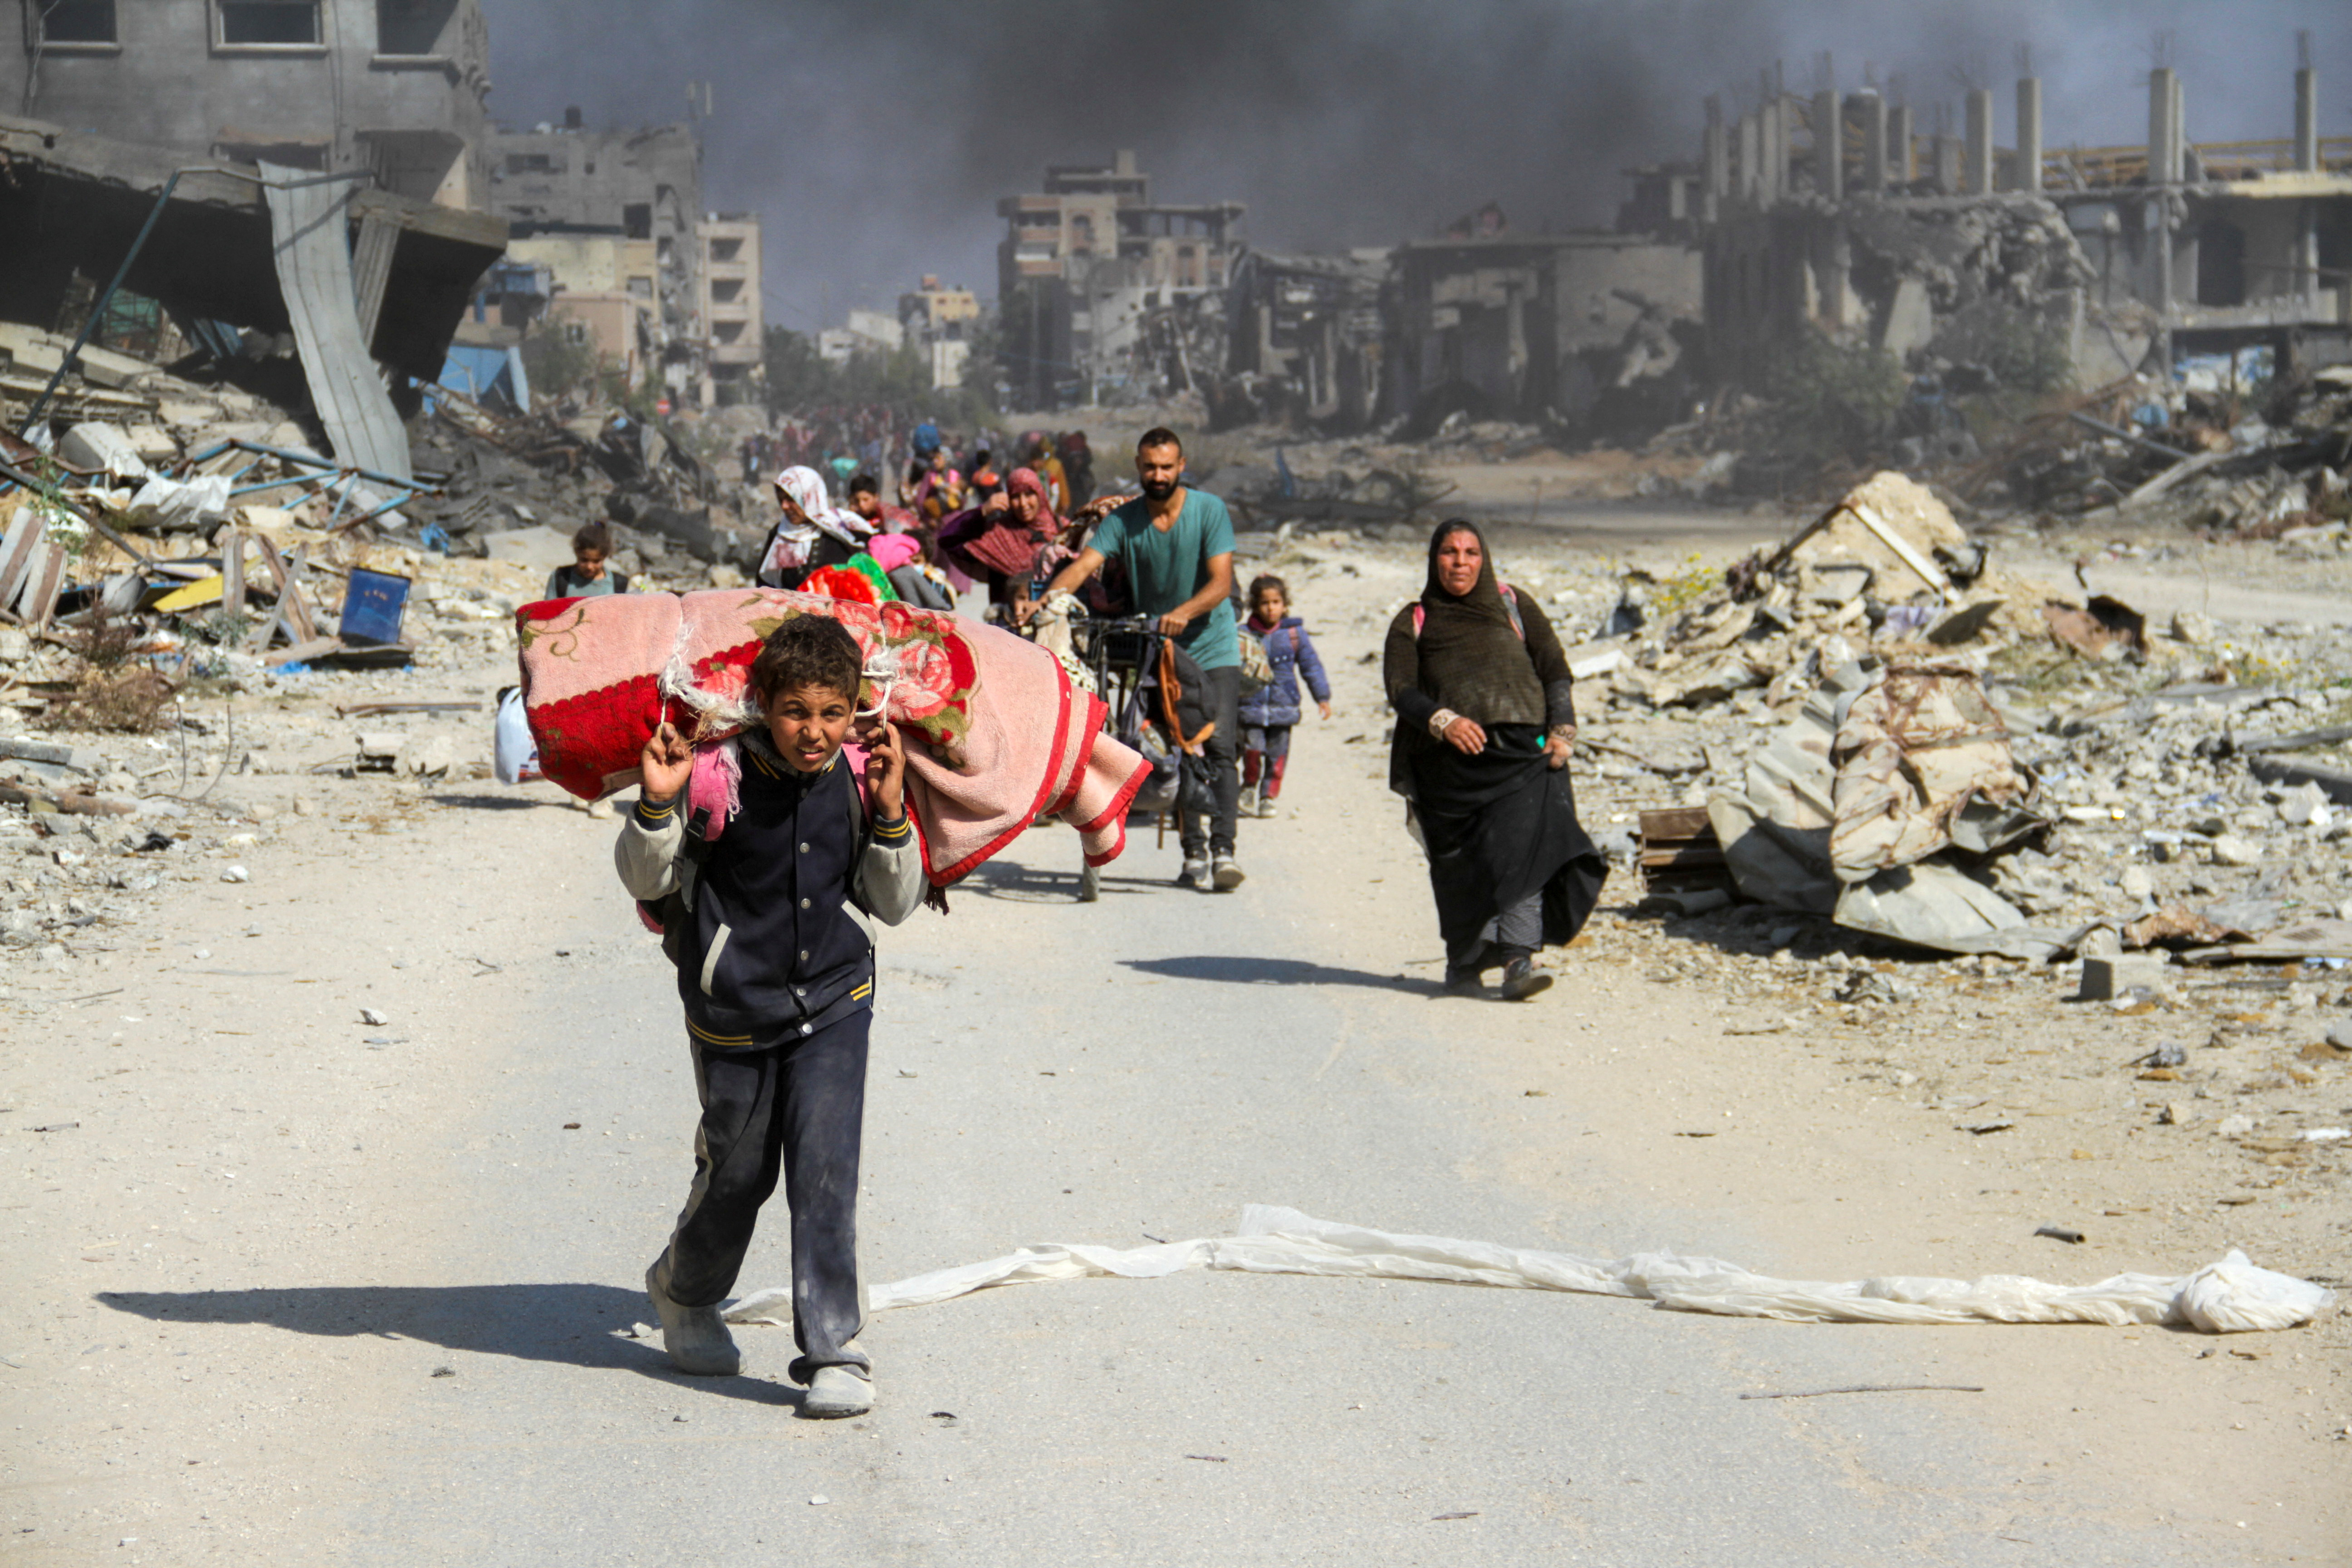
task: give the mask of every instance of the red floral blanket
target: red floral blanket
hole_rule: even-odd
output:
[[[849,628],[867,658],[863,710],[877,703],[909,739],[908,795],[931,883],[946,887],[999,852],[1039,816],[1056,816],[1082,832],[1087,863],[1102,865],[1123,849],[1126,807],[1149,772],[1142,756],[1102,733],[1103,704],[1072,685],[1056,658],[1018,637],[970,620],[896,603],[875,605],[750,587],[679,595],[641,594],[535,603],[518,611],[523,699],[545,775],[581,798],[600,798],[636,783],[642,745],[666,719],[699,744],[721,740],[761,720],[748,695],[748,671],[766,635],[792,615],[827,615]]]

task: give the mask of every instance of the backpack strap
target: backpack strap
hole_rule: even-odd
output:
[[[1498,584],[1498,589],[1515,632],[1524,643],[1526,637],[1523,620],[1514,590],[1508,584]],[[1412,606],[1413,635],[1417,641],[1422,632],[1425,619],[1425,606],[1417,602]],[[1294,652],[1297,647],[1295,632],[1294,637]]]

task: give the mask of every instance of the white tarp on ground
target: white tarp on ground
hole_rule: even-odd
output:
[[[1802,1321],[1954,1324],[1987,1321],[2173,1325],[2211,1333],[2276,1330],[2298,1325],[2334,1307],[2334,1293],[2314,1284],[2254,1267],[2239,1251],[2183,1279],[2128,1273],[2075,1288],[2012,1276],[1989,1276],[1972,1281],[1895,1276],[1838,1284],[1759,1277],[1723,1260],[1656,1252],[1609,1261],[1459,1239],[1396,1234],[1316,1219],[1290,1208],[1252,1205],[1244,1209],[1239,1235],[1123,1249],[1085,1245],[1041,1244],[988,1261],[942,1269],[869,1289],[869,1309],[876,1311],[940,1302],[994,1286],[1103,1277],[1153,1279],[1198,1268],[1270,1273],[1422,1279],[1645,1299],[1670,1310]],[[729,1305],[724,1314],[730,1322],[789,1322],[790,1290],[765,1289]]]

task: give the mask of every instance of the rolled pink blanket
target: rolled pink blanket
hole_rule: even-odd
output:
[[[1123,850],[1126,807],[1150,771],[1143,757],[1102,732],[1103,703],[1072,685],[1058,658],[1000,628],[897,603],[871,605],[768,589],[734,589],[681,595],[639,594],[529,604],[518,612],[523,698],[545,775],[579,797],[596,799],[636,783],[643,744],[666,719],[699,744],[719,741],[761,721],[748,694],[748,671],[766,635],[792,615],[826,615],[848,627],[867,657],[863,710],[877,703],[908,738],[908,797],[932,885],[949,886],[1003,848],[1039,816],[1056,816],[1080,831],[1088,865],[1102,865]]]

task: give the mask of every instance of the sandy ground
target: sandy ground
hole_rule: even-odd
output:
[[[2325,1563],[2352,1559],[2352,1330],[2340,1313],[2305,1330],[2221,1340],[2161,1329],[1822,1327],[1676,1318],[1615,1302],[1235,1277],[1037,1288],[881,1320],[885,1408],[855,1430],[790,1422],[779,1331],[751,1331],[756,1373],[723,1388],[667,1376],[618,1331],[646,1314],[636,1279],[683,1187],[691,1101],[659,957],[610,879],[611,828],[537,789],[268,773],[233,777],[143,912],[9,968],[0,1131],[14,1152],[2,1211],[19,1311],[6,1344],[5,1531],[29,1562],[718,1562],[790,1540],[875,1561],[1623,1561],[1656,1543],[1655,1560]],[[2340,1156],[2264,1163],[2197,1131],[2154,1126],[2155,1086],[2123,1068],[2166,1021],[2084,1015],[2045,974],[1921,966],[1927,998],[1891,1016],[1825,1001],[1819,932],[1777,919],[1734,940],[1633,917],[1620,880],[1551,994],[1528,1007],[1431,1000],[1439,962],[1422,870],[1389,795],[1373,654],[1389,609],[1418,583],[1412,548],[1307,549],[1282,562],[1340,685],[1334,720],[1302,729],[1284,816],[1245,829],[1249,887],[1218,903],[1165,889],[1175,856],[1141,829],[1099,907],[1069,904],[1075,844],[1038,835],[889,944],[869,1117],[868,1270],[884,1279],[1044,1241],[1220,1233],[1241,1201],[1288,1202],[1340,1219],[1606,1255],[1671,1246],[1794,1276],[2183,1273],[2241,1246],[2267,1267],[2343,1284],[2352,1228]],[[1573,546],[1676,555],[1723,518],[1624,525],[1615,510],[1573,520]],[[1961,1384],[1985,1391],[1734,1404],[1734,1391],[1832,1387],[1848,1382]],[[496,662],[454,663],[405,679],[419,699],[498,684]],[[1584,774],[1586,820],[1607,825],[1645,803]],[[2352,1114],[2344,1068],[2279,1091]],[[280,704],[334,751],[331,693]],[[783,1282],[779,1226],[744,1284]]]

